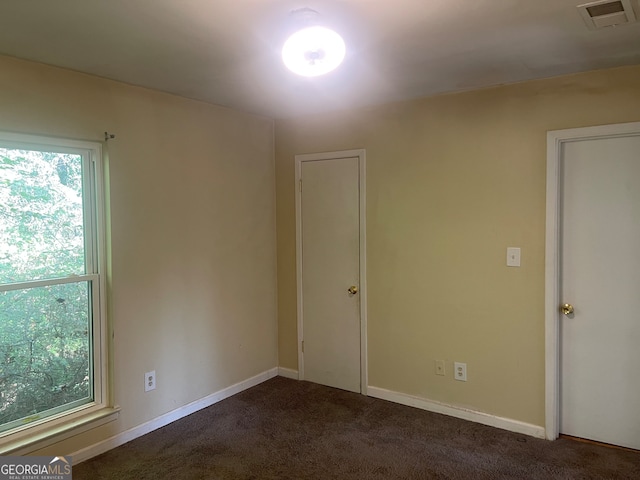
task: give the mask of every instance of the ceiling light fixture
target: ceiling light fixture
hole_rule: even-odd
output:
[[[285,66],[296,74],[309,77],[323,75],[337,68],[343,62],[346,52],[346,46],[341,36],[333,30],[316,24],[318,13],[308,8],[292,11],[294,16],[303,21],[306,26],[292,34],[286,41],[282,50],[282,58]]]

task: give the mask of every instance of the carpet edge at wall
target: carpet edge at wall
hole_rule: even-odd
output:
[[[71,454],[75,465],[126,443],[207,407],[268,380],[278,375],[278,368],[274,367],[261,373],[178,408],[149,421],[120,433],[102,441],[84,448]]]
[[[423,398],[389,390],[373,386],[369,386],[367,392],[369,396],[405,405],[478,423],[494,427],[543,439],[545,438],[545,428],[540,426],[504,417],[498,416],[475,410],[459,407]]]

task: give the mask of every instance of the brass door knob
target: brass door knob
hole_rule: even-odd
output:
[[[561,310],[564,315],[569,315],[573,313],[574,313],[574,309],[573,305],[566,303],[561,306]]]
[[[358,292],[358,290],[357,286],[352,286],[348,288],[348,293],[354,295]]]

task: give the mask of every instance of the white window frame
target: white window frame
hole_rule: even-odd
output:
[[[68,283],[90,282],[92,303],[92,332],[93,372],[89,373],[93,384],[94,400],[90,402],[0,433],[0,455],[27,453],[116,419],[119,409],[110,407],[108,384],[108,329],[106,309],[106,228],[104,178],[102,148],[102,143],[14,133],[0,132],[0,146],[5,148],[67,153],[81,155],[83,160],[83,203],[85,223],[85,274],[47,280],[40,280],[0,285],[0,292],[13,290]]]

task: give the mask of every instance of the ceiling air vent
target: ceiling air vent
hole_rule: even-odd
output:
[[[601,0],[581,5],[577,7],[589,29],[596,29],[636,22],[636,17],[631,4],[631,0]]]

